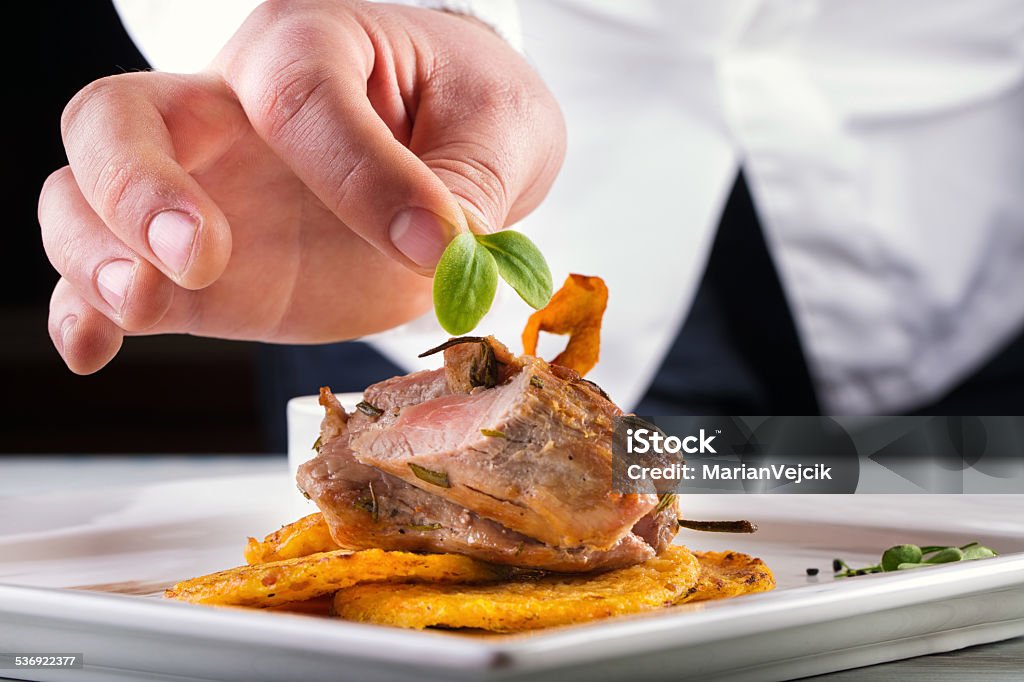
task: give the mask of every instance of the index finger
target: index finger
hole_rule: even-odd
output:
[[[72,99],[62,116],[62,133],[72,173],[89,205],[115,235],[184,288],[203,288],[217,279],[226,266],[231,250],[230,227],[221,210],[184,167],[183,161],[196,165],[234,139],[232,130],[245,120],[237,106],[234,115],[223,99],[204,91],[201,84],[183,77],[150,73],[120,75],[93,82]]]

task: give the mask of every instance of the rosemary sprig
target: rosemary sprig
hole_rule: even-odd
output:
[[[753,533],[757,531],[757,525],[747,520],[723,521],[702,521],[686,519],[679,519],[678,523],[681,528],[698,531],[726,533]]]
[[[373,522],[376,523],[379,517],[379,508],[372,481],[368,485],[368,489],[370,493],[372,504],[372,511],[371,513]]]
[[[415,476],[419,479],[437,486],[447,488],[451,487],[447,473],[434,471],[413,463],[408,463],[409,467]]]
[[[482,343],[486,341],[486,337],[474,336],[462,336],[460,337],[452,338],[430,349],[419,354],[417,358],[424,358],[443,351],[451,347],[467,343]]]
[[[357,403],[356,408],[361,412],[371,417],[377,417],[383,414],[384,410],[364,400]]]
[[[675,500],[677,496],[673,493],[666,493],[659,495],[659,502],[654,509],[655,514],[662,512],[671,505]]]

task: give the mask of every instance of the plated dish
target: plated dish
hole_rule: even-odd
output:
[[[595,364],[599,349],[598,329],[607,293],[600,279],[575,276],[528,322],[523,343],[531,351],[541,328],[570,332],[567,349],[550,363],[532,354],[516,355],[494,337],[455,337],[422,355],[443,355],[443,367],[388,379],[367,388],[353,412],[347,412],[327,386],[321,389],[320,402],[325,412],[313,459],[299,467],[296,485],[321,510],[247,545],[246,565],[179,582],[166,597],[201,604],[250,607],[327,614],[350,620],[414,628],[462,628],[494,632],[519,632],[770,590],[776,583],[764,561],[738,552],[694,552],[673,543],[682,523],[676,494],[624,494],[611,491],[614,420],[624,414],[601,388],[581,376]],[[732,530],[753,530],[752,523],[725,524]]]
[[[162,592],[184,576],[199,575],[238,563],[244,536],[299,515],[293,505],[294,480],[279,460],[276,473],[252,474],[253,462],[241,463],[233,476],[0,498],[0,642],[20,650],[87,652],[84,669],[64,674],[83,680],[137,679],[336,680],[340,669],[351,677],[381,680],[502,680],[524,678],[543,680],[705,679],[778,680],[941,651],[1024,634],[1024,502],[1013,496],[983,498],[963,495],[791,496],[686,496],[687,508],[697,517],[756,516],[761,528],[755,535],[700,535],[701,546],[712,551],[734,550],[764,559],[776,575],[777,589],[736,599],[702,602],[520,635],[486,635],[468,631],[410,630],[264,610],[199,607],[163,599]],[[876,562],[879,549],[910,538],[939,546],[972,537],[1003,552],[998,558],[926,569],[835,580],[828,575],[833,557],[842,556],[855,566]],[[26,679],[60,679],[33,670]],[[822,569],[816,578],[805,575],[811,565]],[[316,507],[297,496],[310,513]]]
[[[574,333],[565,353],[549,363],[532,355],[517,356],[489,337],[456,338],[442,345],[443,367],[371,385],[353,410],[346,410],[327,388],[319,396],[324,416],[314,458],[300,467],[297,478],[278,473],[0,499],[0,641],[8,651],[88,651],[76,679],[337,679],[338,672],[375,679],[715,679],[784,679],[1024,635],[1024,508],[1018,498],[909,496],[688,496],[683,500],[670,494],[609,495],[609,422],[621,413],[600,388],[580,376],[596,359],[594,287],[573,285],[588,303],[562,309],[591,312],[567,321],[543,309],[527,333],[544,328]],[[756,535],[689,534],[694,551],[679,545],[678,527],[709,527],[686,519],[755,518],[762,528]],[[997,547],[1003,556],[917,568],[948,546],[978,541],[958,554],[980,556],[978,546]],[[857,578],[835,580],[830,565],[842,555]],[[879,562],[879,550],[910,541],[919,543],[920,557],[907,546]],[[27,679],[60,679],[61,672],[21,672]]]

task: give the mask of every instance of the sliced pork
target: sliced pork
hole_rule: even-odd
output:
[[[357,460],[400,478],[413,485],[468,508],[509,528],[553,546],[608,549],[628,534],[635,523],[657,505],[656,495],[626,495],[611,493],[613,417],[622,413],[596,386],[572,372],[530,356],[515,359],[515,365],[503,361],[495,374],[505,379],[492,387],[473,385],[468,392],[451,392],[471,384],[450,367],[465,356],[465,351],[460,346],[446,351],[446,372],[450,393],[387,412],[354,430],[350,444]],[[370,404],[384,397],[376,385],[364,394]]]
[[[323,513],[335,540],[341,546],[354,549],[379,548],[394,550],[460,553],[494,563],[564,572],[581,572],[632,565],[654,556],[656,551],[641,535],[630,533],[608,550],[552,547],[508,529],[465,508],[413,486],[402,480],[356,461],[348,445],[348,422],[361,420],[358,413],[349,417],[329,390],[323,388],[320,401],[327,411],[322,428],[319,456],[301,466],[297,480],[301,489],[312,498]]]
[[[436,350],[444,350],[445,367],[390,379],[367,388],[358,410],[348,416],[326,388],[320,398],[326,410],[318,456],[299,470],[298,484],[321,508],[336,540],[344,547],[456,552],[498,563],[560,571],[583,571],[629,565],[649,558],[669,544],[678,529],[675,502],[652,495],[611,494],[612,419],[622,413],[600,388],[570,370],[530,356],[516,357],[492,337],[451,340]]]

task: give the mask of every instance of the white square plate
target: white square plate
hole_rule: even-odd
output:
[[[680,540],[698,549],[732,549],[761,556],[775,572],[780,587],[774,592],[673,608],[656,613],[518,636],[484,636],[432,631],[416,632],[304,616],[167,603],[159,597],[163,588],[181,579],[240,564],[246,535],[260,536],[313,509],[296,495],[288,474],[194,480],[64,494],[0,498],[0,652],[84,653],[84,670],[0,670],[32,680],[332,680],[650,680],[683,678],[759,680],[789,679],[1024,635],[1024,496],[685,496],[684,512],[692,518],[751,518],[762,527],[756,536],[723,536],[683,531]],[[855,565],[874,563],[881,550],[895,543],[963,544],[976,539],[1004,553],[999,558],[899,573],[836,580],[831,577],[831,559],[839,555]],[[807,566],[821,569],[818,577],[806,577]]]

